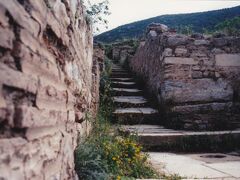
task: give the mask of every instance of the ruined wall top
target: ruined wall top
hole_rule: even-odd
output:
[[[212,35],[205,35],[198,33],[194,33],[190,35],[181,34],[175,33],[177,32],[173,29],[168,28],[166,25],[157,23],[153,23],[148,26],[148,27],[146,31],[146,36],[145,40],[150,39],[152,40],[157,38],[157,37],[161,36],[161,43],[164,47],[168,47],[175,48],[181,46],[185,46],[191,49],[194,45],[196,48],[199,47],[204,46],[210,48],[208,49],[212,49],[211,53],[215,54],[224,53],[239,53],[240,51],[240,37],[226,36],[227,35],[221,33],[217,33]]]

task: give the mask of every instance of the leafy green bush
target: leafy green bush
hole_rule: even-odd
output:
[[[228,35],[233,36],[239,36],[240,34],[240,17],[238,16],[239,17],[235,17],[231,19],[226,20],[216,25],[215,28],[218,31],[223,32]]]

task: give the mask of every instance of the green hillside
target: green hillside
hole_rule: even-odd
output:
[[[204,32],[204,28],[210,30],[214,29],[216,25],[228,19],[230,19],[240,15],[240,6],[236,7],[211,11],[195,13],[182,14],[168,15],[164,15],[155,17],[148,19],[143,20],[120,26],[114,29],[107,32],[101,34],[95,37],[95,40],[106,43],[114,42],[119,40],[137,38],[143,35],[147,26],[151,23],[155,22],[156,23],[160,23],[165,24],[172,28],[181,29],[181,27],[190,26],[194,32]]]

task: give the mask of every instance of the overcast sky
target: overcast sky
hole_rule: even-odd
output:
[[[111,15],[107,18],[109,22],[109,29],[102,29],[101,32],[103,32],[112,29],[121,25],[148,18],[161,15],[168,14],[186,13],[195,12],[200,12],[219,9],[236,6],[240,5],[240,0],[230,1],[232,0],[109,0],[109,4]],[[99,2],[103,0],[91,0],[91,2]]]

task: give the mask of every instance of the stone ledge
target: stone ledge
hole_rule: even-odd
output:
[[[231,66],[235,67],[236,66],[240,66],[240,54],[218,54],[216,55],[215,56],[216,62],[216,66]]]
[[[197,65],[198,63],[196,60],[195,62],[193,58],[189,58],[175,57],[165,57],[164,62],[166,64],[180,64],[193,65]]]

